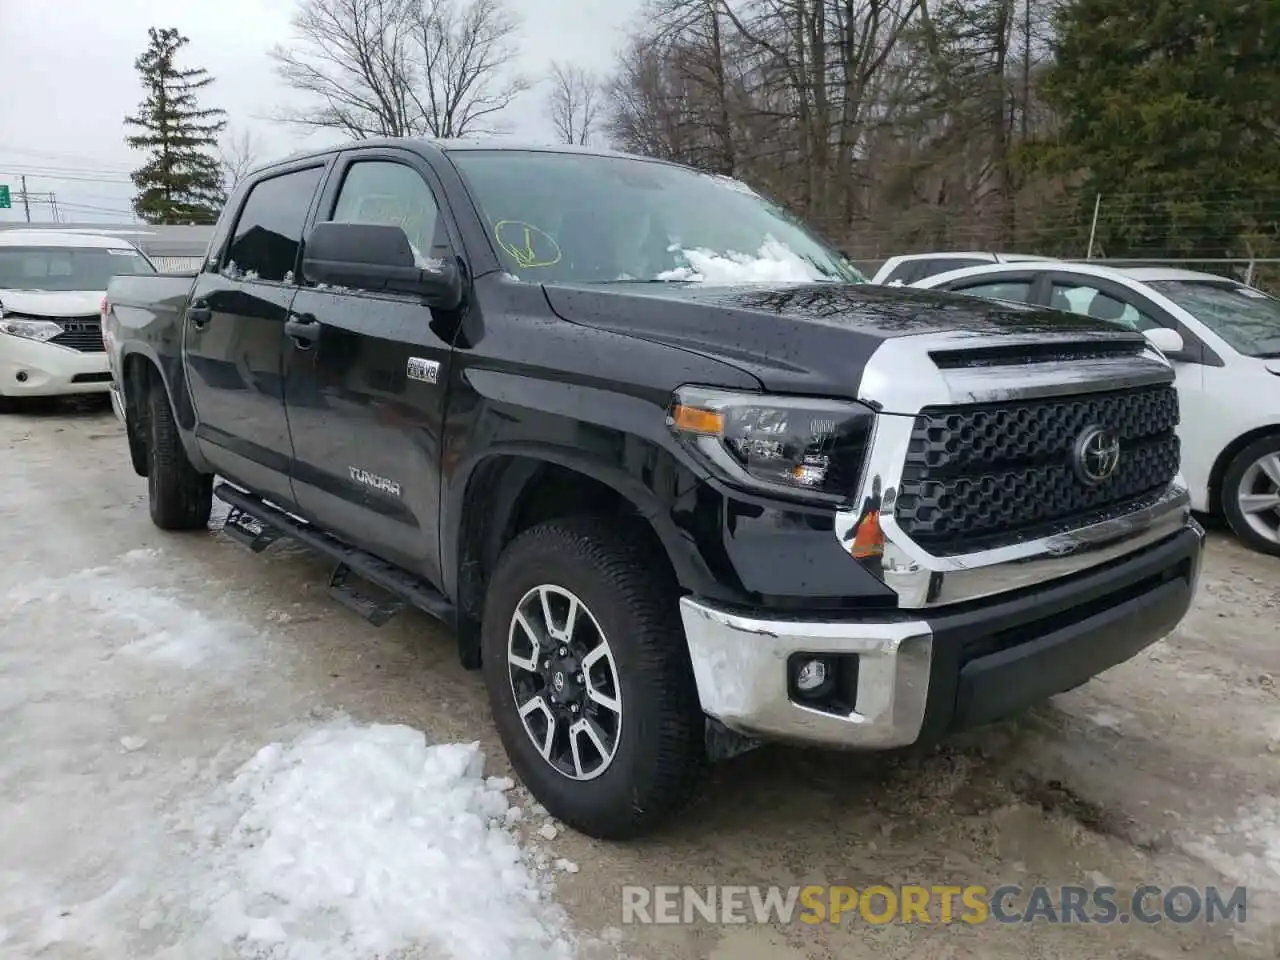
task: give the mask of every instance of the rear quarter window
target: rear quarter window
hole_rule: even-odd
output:
[[[883,284],[909,284],[920,278],[919,272],[921,261],[915,260],[909,260],[898,264],[884,279]]]
[[[937,258],[918,262],[919,266],[918,273],[912,278],[912,282],[943,273],[975,266],[987,265],[992,262],[984,259],[966,258]]]

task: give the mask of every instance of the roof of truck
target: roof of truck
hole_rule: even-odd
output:
[[[442,139],[405,137],[407,138],[376,138],[353,141],[298,153],[253,169],[252,174],[282,165],[313,158],[321,158],[343,150],[358,148],[421,148],[434,149],[445,153],[478,151],[531,152],[575,154],[632,159],[645,162],[671,164],[669,161],[602,148],[564,144],[529,143],[498,138],[484,139]]]

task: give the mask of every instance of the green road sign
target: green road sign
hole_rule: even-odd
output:
[[[7,209],[11,207],[11,202],[10,189],[8,185],[0,185],[0,209]]]

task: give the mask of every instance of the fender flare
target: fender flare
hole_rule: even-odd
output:
[[[539,472],[551,465],[575,472],[612,490],[648,524],[662,546],[681,586],[688,588],[691,584],[715,584],[715,580],[688,536],[678,528],[655,494],[638,478],[624,470],[585,455],[580,449],[542,443],[505,442],[486,447],[482,454],[460,466],[454,474],[442,507],[442,572],[447,592],[460,600],[460,610],[464,610],[463,597],[472,585],[466,578],[481,571],[461,569],[462,564],[475,561],[464,556],[465,542],[473,531],[467,524],[468,516],[483,517],[485,549],[495,551],[523,504],[522,494],[535,482]],[[466,505],[475,494],[476,480],[494,485],[488,494],[492,508],[484,511],[468,510]],[[499,471],[491,480],[487,470],[498,465]]]

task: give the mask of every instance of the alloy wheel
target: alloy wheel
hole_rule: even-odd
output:
[[[1264,455],[1247,468],[1242,475],[1237,491],[1237,500],[1241,512],[1249,526],[1263,538],[1275,543],[1280,543],[1280,453],[1272,452]]]
[[[516,606],[508,630],[508,670],[515,703],[526,732],[544,760],[562,775],[573,780],[592,780],[606,771],[616,755],[622,727],[623,711],[617,666],[609,642],[592,612],[575,593],[557,585],[543,584],[530,589]]]

